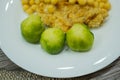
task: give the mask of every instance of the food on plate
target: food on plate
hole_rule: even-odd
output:
[[[65,41],[65,35],[63,31],[61,29],[57,28],[49,28],[45,30],[41,35],[40,44],[43,49],[50,54],[54,55],[59,53],[60,52],[61,52],[64,47]]]
[[[65,32],[71,28],[73,24],[78,23],[85,24],[89,26],[87,27],[93,28],[100,27],[105,20],[108,15],[109,15],[108,13],[111,8],[111,4],[110,4],[109,0],[21,0],[23,7],[23,9],[26,13],[31,14],[35,13],[39,15],[40,16],[42,21],[43,21],[43,23],[51,27],[56,27],[60,28]]]
[[[109,14],[109,10],[111,9],[111,5],[109,1],[110,0],[21,0],[22,5],[23,9],[26,13],[30,15],[30,16],[21,23],[21,31],[24,38],[29,42],[33,43],[37,43],[39,42],[41,46],[44,50],[50,54],[57,54],[61,52],[64,47],[65,43],[66,42],[69,48],[74,51],[87,51],[91,49],[93,45],[94,41],[94,35],[90,30],[91,28],[95,28],[99,27],[104,23],[106,19]],[[42,25],[46,25],[47,26],[46,28]],[[31,15],[32,13],[32,17]]]
[[[87,25],[81,24],[74,24],[71,29],[68,30],[66,34],[66,38],[67,44],[71,50],[76,51],[86,51],[90,50],[93,44],[94,40],[94,36],[92,32],[85,26]]]
[[[44,27],[42,22],[40,16],[36,15],[31,15],[25,19],[21,22],[21,32],[25,40],[31,43],[38,43],[42,32],[44,31],[45,27]]]

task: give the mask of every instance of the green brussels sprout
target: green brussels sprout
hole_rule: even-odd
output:
[[[59,53],[60,52],[61,52],[64,47],[65,39],[65,35],[63,31],[61,29],[57,28],[49,28],[47,29],[42,33],[40,41],[41,46],[44,50],[50,54],[54,55]]]
[[[82,24],[75,24],[67,31],[66,36],[66,38],[67,44],[70,49],[74,51],[79,51],[77,52],[82,51],[86,51],[90,50],[93,44],[94,40],[94,36],[92,32],[88,29],[86,25]]]
[[[44,27],[42,22],[40,16],[36,15],[30,15],[30,16],[22,21],[21,26],[21,32],[25,40],[31,43],[38,43],[40,39],[41,33],[44,31],[45,27]]]

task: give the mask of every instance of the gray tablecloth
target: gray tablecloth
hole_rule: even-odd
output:
[[[45,77],[31,73],[19,67],[9,60],[5,54],[1,51],[1,48],[0,51],[0,80],[120,80],[120,58],[119,58],[111,64],[109,65],[105,68],[101,70],[91,74],[80,77],[65,79],[61,79],[53,78]]]

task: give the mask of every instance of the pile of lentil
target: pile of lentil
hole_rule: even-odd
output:
[[[108,15],[110,8],[111,10],[111,5],[109,1],[110,0],[21,0],[22,6],[23,6],[23,10],[28,14],[32,14],[36,13],[36,14],[40,15],[41,19],[43,22],[45,24],[51,27],[57,27],[61,28],[65,33],[69,28],[71,28],[72,25],[76,23],[83,23],[87,25],[91,28],[93,28],[100,27],[103,23]]]

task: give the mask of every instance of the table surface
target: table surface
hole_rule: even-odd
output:
[[[120,80],[120,57],[115,61],[114,62],[103,69],[91,74],[79,77],[66,79],[59,79],[46,77],[34,74],[27,71],[21,68],[16,65],[11,61],[7,58],[7,56],[3,53],[1,49],[0,50],[0,80]]]

